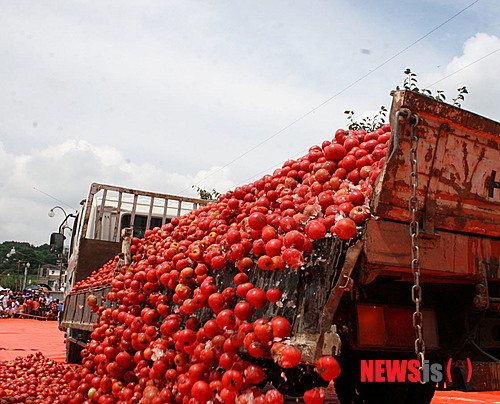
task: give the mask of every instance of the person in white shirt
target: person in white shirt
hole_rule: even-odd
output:
[[[1,303],[4,309],[8,308],[8,304],[9,296],[8,291],[3,291],[4,295],[2,296]]]
[[[19,313],[19,303],[17,300],[13,300],[9,309],[9,313],[10,317],[18,317]]]

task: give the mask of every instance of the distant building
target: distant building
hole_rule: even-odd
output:
[[[61,275],[61,268],[58,266],[46,264],[39,268],[38,280],[38,284],[44,284],[50,287],[51,290],[55,291],[60,289],[59,283],[61,282],[61,285],[64,285],[64,281],[66,274],[66,268],[63,267]]]

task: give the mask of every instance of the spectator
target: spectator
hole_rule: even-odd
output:
[[[24,303],[25,309],[25,313],[28,314],[32,314],[33,302],[33,301],[30,294],[27,294],[27,298],[26,298]]]
[[[40,307],[40,303],[38,299],[39,298],[34,298],[32,302],[32,314],[36,316],[39,316],[40,312],[39,311]]]
[[[13,318],[15,318],[19,317],[19,303],[17,299],[13,299],[15,300],[12,300],[11,305],[9,309],[9,316]]]
[[[39,315],[43,317],[47,315],[48,308],[46,302],[46,300],[43,293],[39,296],[38,301],[40,305],[39,308]]]
[[[9,296],[8,291],[4,291],[0,303],[4,310],[7,308],[8,308],[8,304]]]
[[[45,294],[44,292],[34,291],[32,295],[29,293],[6,291],[0,291],[0,317],[34,317],[40,319],[57,319],[58,316],[63,307],[62,303],[59,299],[51,298],[49,294]]]
[[[4,307],[4,303],[3,294],[0,299],[0,317],[7,317],[8,315],[8,308],[6,307]]]
[[[50,318],[57,319],[58,317],[59,306],[59,302],[58,299],[53,299],[50,305],[51,309],[50,314]]]

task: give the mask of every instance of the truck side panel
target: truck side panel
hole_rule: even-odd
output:
[[[435,281],[460,282],[478,280],[487,265],[487,275],[490,280],[500,280],[500,239],[456,233],[443,230],[439,232],[439,237],[427,238],[420,238],[420,262],[423,276],[429,281],[429,277],[435,277]],[[371,271],[386,271],[411,274],[411,239],[407,223],[382,220],[369,220],[366,225],[366,230],[364,234],[364,275],[365,281],[369,281]]]
[[[80,243],[78,262],[78,267],[76,273],[76,279],[73,281],[77,282],[87,277],[95,270],[100,268],[108,261],[121,252],[121,243],[117,242],[107,241],[89,239],[83,238]]]
[[[416,128],[418,139],[417,158],[419,166],[418,177],[419,220],[425,233],[433,234],[435,229],[445,229],[458,232],[471,233],[500,237],[500,189],[495,188],[494,173],[500,170],[498,157],[500,133],[500,124],[488,119],[458,108],[432,100],[425,96],[407,91],[400,91],[394,95],[391,113],[391,126],[394,133],[399,125],[399,147],[382,172],[374,192],[372,207],[375,215],[381,218],[407,222],[411,219],[407,204],[412,192],[409,182],[410,170],[410,125],[407,121],[396,122],[395,113],[403,108],[407,108],[414,114],[418,114],[420,118]]]

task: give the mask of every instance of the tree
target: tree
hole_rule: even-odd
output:
[[[221,194],[215,190],[213,190],[210,192],[195,185],[191,186],[196,189],[200,198],[200,199],[213,201],[218,199]]]
[[[22,262],[23,271],[19,275],[23,277],[24,271],[24,264],[29,263],[32,272],[44,264],[56,265],[58,261],[58,256],[50,251],[50,246],[46,244],[36,247],[27,242],[6,241],[0,244],[0,285],[4,287],[15,288],[19,284],[18,270],[20,268],[18,263]],[[9,253],[15,249],[14,255]],[[37,276],[32,276],[29,278],[34,278]]]

